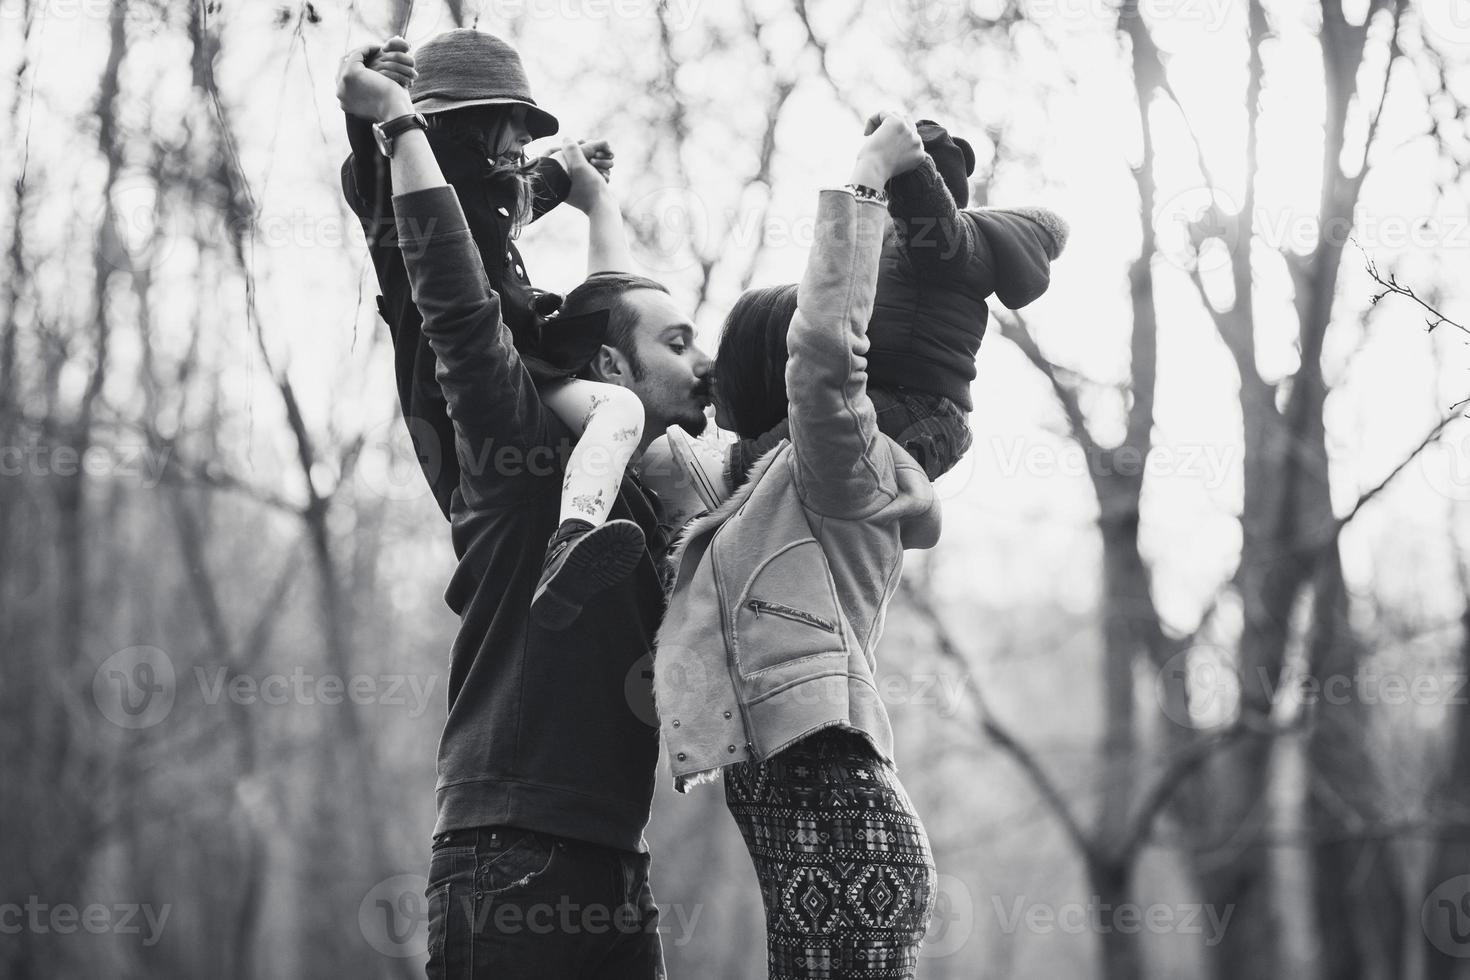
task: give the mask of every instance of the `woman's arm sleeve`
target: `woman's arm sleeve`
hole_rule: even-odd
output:
[[[860,518],[891,501],[897,494],[889,446],[878,430],[876,412],[867,392],[866,355],[868,349],[867,326],[872,310],[887,213],[877,202],[859,201],[846,191],[823,191],[819,199],[815,241],[798,294],[798,305],[789,330],[786,375],[795,475],[799,492],[814,511],[833,517]]]

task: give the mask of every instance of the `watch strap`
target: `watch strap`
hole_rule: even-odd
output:
[[[401,134],[411,129],[418,128],[427,130],[427,120],[421,113],[411,112],[374,125],[375,134],[378,138],[379,147],[385,156],[391,156],[393,141]]]

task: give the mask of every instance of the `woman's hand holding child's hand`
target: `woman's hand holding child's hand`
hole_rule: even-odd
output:
[[[614,163],[614,155],[606,139],[576,141],[572,145],[580,146],[583,158],[598,171],[604,181],[609,181]],[[562,147],[552,152],[550,156],[558,161],[570,176],[572,172],[571,156],[566,146],[573,141],[563,138]]]
[[[611,196],[607,186],[607,172],[611,167],[611,152],[607,147],[606,141],[585,141],[580,144],[568,138],[563,140],[561,149],[555,153],[571,179],[571,186],[565,202],[584,214],[589,212],[602,200]],[[606,155],[589,160],[588,150],[595,154],[600,153]],[[605,166],[599,166],[600,160],[605,160]]]
[[[916,168],[922,161],[925,154],[922,141],[913,123],[903,114],[890,111],[880,111],[868,119],[865,131],[867,137],[858,152],[851,182],[880,189],[890,178]]]

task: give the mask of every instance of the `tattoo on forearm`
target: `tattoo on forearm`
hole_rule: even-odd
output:
[[[572,499],[572,507],[582,513],[589,515],[596,515],[603,507],[604,493],[601,489],[594,494],[579,494]]]
[[[637,438],[640,429],[634,425],[615,431],[612,436],[613,441],[621,443]]]
[[[588,408],[583,421],[583,429],[585,430],[590,424],[595,414],[600,407],[610,401],[610,396],[604,395],[593,395],[590,399]]]

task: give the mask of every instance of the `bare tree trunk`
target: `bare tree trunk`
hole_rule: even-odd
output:
[[[23,863],[30,834],[33,771],[25,762],[25,737],[17,733],[30,731],[36,698],[28,688],[42,674],[40,657],[31,652],[29,617],[22,615],[23,596],[11,594],[15,566],[28,552],[17,547],[20,519],[16,511],[22,496],[30,491],[20,476],[0,475],[0,650],[4,650],[6,663],[0,666],[0,715],[12,723],[0,728],[0,768],[5,777],[7,801],[0,809],[0,864],[11,870],[13,884],[4,888],[4,901],[25,896],[35,879]],[[12,188],[11,209],[13,224],[6,253],[9,266],[3,280],[3,320],[0,324],[0,448],[19,447],[21,430],[19,422],[20,399],[17,391],[16,354],[19,331],[21,285],[26,279],[24,232],[26,198],[24,181],[18,177]],[[35,969],[33,939],[23,933],[0,944],[0,972],[8,976],[26,976]],[[21,59],[15,73],[16,97],[10,117],[12,132],[18,133],[24,83],[29,73],[27,51],[33,14],[28,0],[22,8],[23,37]],[[31,677],[30,684],[20,682],[23,675]]]
[[[48,654],[34,660],[38,682],[34,703],[26,705],[33,740],[24,749],[34,763],[20,792],[39,808],[27,816],[28,840],[35,842],[21,857],[31,888],[70,897],[79,894],[103,829],[98,814],[106,793],[105,771],[97,748],[66,706],[73,697],[89,697],[89,691],[76,691],[77,665],[90,657],[92,556],[98,542],[91,540],[87,509],[87,471],[79,464],[69,473],[45,474],[56,512],[56,554],[59,581],[47,631],[31,640]],[[68,446],[80,461],[92,443],[95,406],[108,372],[111,319],[107,292],[116,270],[111,265],[116,232],[110,198],[123,162],[117,124],[120,67],[126,54],[127,2],[118,2],[111,10],[109,51],[96,98],[99,148],[107,168],[102,190],[106,204],[93,249],[90,321],[65,338],[81,347],[90,339],[93,362],[74,413],[52,402],[45,407],[40,438],[45,447]],[[55,958],[66,949],[22,930],[11,964],[17,975],[58,975],[72,965]],[[15,309],[10,307],[5,339],[7,370],[14,371]],[[20,259],[19,225],[25,216],[17,212],[12,259]],[[51,424],[64,415],[72,415],[70,424]],[[39,824],[41,811],[46,813],[44,832]],[[17,186],[15,199],[23,201],[23,190]]]
[[[226,922],[229,955],[220,957],[214,967],[226,971],[224,976],[246,980],[253,976],[253,961],[259,938],[257,931],[261,916],[260,902],[264,892],[264,844],[246,813],[232,830],[238,850],[232,849],[230,881],[234,907]],[[226,667],[225,684],[232,682],[241,668],[241,653],[226,622],[206,553],[205,535],[182,489],[174,487],[171,494],[176,528],[187,577],[211,651]],[[250,781],[257,773],[255,734],[251,706],[226,699],[235,758],[233,782]],[[267,601],[268,614],[275,614],[274,602]]]
[[[1307,800],[1308,825],[1312,837],[1313,897],[1319,927],[1330,939],[1322,945],[1321,977],[1326,980],[1395,980],[1403,967],[1405,923],[1405,892],[1390,841],[1363,834],[1388,820],[1377,763],[1371,752],[1370,706],[1356,699],[1321,698],[1308,746],[1312,780]],[[1311,656],[1316,678],[1353,678],[1365,652],[1346,623],[1348,599],[1335,547],[1326,556],[1317,579]]]
[[[1370,750],[1369,706],[1354,696],[1346,705],[1323,702],[1307,745],[1314,786],[1308,797],[1308,825],[1317,841],[1310,852],[1317,925],[1320,930],[1324,980],[1376,980],[1397,977],[1403,966],[1403,885],[1389,842],[1359,836],[1364,828],[1382,824],[1387,796]],[[1297,499],[1293,517],[1293,553],[1300,556],[1333,525],[1323,409],[1327,393],[1321,354],[1332,313],[1345,236],[1324,231],[1309,265],[1296,269],[1301,330],[1302,365],[1294,380],[1287,416],[1300,463],[1287,466],[1288,495]],[[1366,112],[1368,99],[1357,83],[1369,25],[1383,3],[1371,4],[1362,26],[1347,23],[1340,0],[1324,0],[1321,45],[1328,102],[1322,210],[1324,230],[1350,224],[1367,167],[1367,148],[1357,174],[1345,175],[1340,164],[1349,107],[1355,100]],[[1352,629],[1338,548],[1334,546],[1306,552],[1317,566],[1299,570],[1315,582],[1310,658],[1315,678],[1354,678],[1367,647]],[[1401,2],[1392,12],[1392,31],[1396,36]],[[1388,59],[1391,71],[1396,40],[1390,37]],[[1367,140],[1371,148],[1377,118],[1373,116]],[[1387,89],[1387,76],[1376,108],[1380,111]]]
[[[1425,980],[1470,980],[1470,934],[1470,912],[1465,905],[1470,889],[1450,886],[1449,894],[1437,894],[1445,882],[1470,873],[1470,706],[1463,697],[1450,709],[1448,762],[1438,782],[1434,811],[1443,830],[1433,849],[1422,890],[1427,908],[1420,910],[1425,936]],[[1470,676],[1470,565],[1463,554],[1459,556],[1459,581],[1467,603],[1461,616],[1460,677]]]
[[[13,224],[6,253],[9,268],[5,276],[0,307],[4,312],[4,320],[0,322],[0,447],[18,447],[20,400],[18,396],[16,364],[20,322],[21,287],[28,277],[25,255],[26,182],[22,174],[14,182],[11,193],[11,212]],[[7,474],[0,477],[0,557],[0,619],[0,646],[13,650],[9,640],[15,622],[9,614],[11,569],[17,558],[12,546],[17,497],[24,492],[20,478]],[[20,60],[14,76],[17,95],[10,114],[11,131],[18,134],[22,100],[18,94],[24,91],[30,65],[25,55],[30,37],[32,14],[29,0],[25,0],[22,9],[23,34]]]
[[[1118,909],[1133,903],[1132,886],[1133,860],[1121,861],[1094,856],[1087,861],[1087,877],[1102,917],[1100,942],[1101,956],[1101,976],[1106,980],[1139,980],[1147,975],[1144,966],[1139,933],[1118,928],[1118,923],[1111,918]]]

